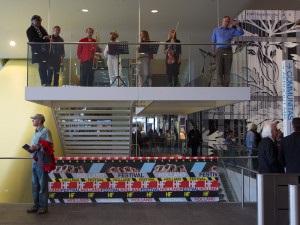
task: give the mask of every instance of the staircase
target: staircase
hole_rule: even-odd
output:
[[[131,108],[95,108],[79,107],[69,108],[57,107],[52,109],[60,139],[62,147],[66,156],[98,156],[96,157],[105,156],[129,156],[129,151],[131,139]]]

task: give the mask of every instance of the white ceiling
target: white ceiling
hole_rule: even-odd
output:
[[[119,33],[122,41],[136,42],[138,35],[139,19],[138,8],[139,10],[138,0],[50,0],[50,27],[56,25],[60,25],[62,29],[61,36],[68,42],[76,42],[80,39],[85,36],[85,28],[92,27],[100,32],[101,42],[107,42],[109,37],[109,32],[116,29]],[[166,41],[169,30],[175,28],[179,20],[178,37],[182,42],[190,42],[209,43],[213,28],[217,26],[218,22],[217,17],[217,0],[141,0],[141,29],[147,29],[152,40]],[[32,15],[37,14],[41,16],[43,20],[42,24],[47,30],[48,24],[48,0],[0,0],[1,4],[0,11],[1,24],[0,25],[1,32],[0,39],[0,58],[26,58],[27,54],[27,44],[26,30],[30,25],[30,19]],[[253,2],[253,0],[219,0],[220,16],[228,15],[234,17],[238,15],[246,6]],[[10,47],[9,43],[13,39],[16,43],[16,47]],[[153,9],[158,9],[159,11],[156,15],[149,12]],[[87,14],[80,11],[84,8],[90,9]]]

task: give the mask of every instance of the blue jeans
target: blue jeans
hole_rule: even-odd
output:
[[[47,209],[48,207],[48,173],[44,168],[39,166],[35,161],[33,161],[32,168],[32,194],[34,203],[33,208],[34,209],[38,210],[39,209]]]

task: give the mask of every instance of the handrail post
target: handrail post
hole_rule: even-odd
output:
[[[299,225],[298,205],[299,204],[298,199],[298,185],[289,185],[289,213],[290,225]]]
[[[242,204],[242,207],[244,207],[244,170],[243,167],[241,172],[242,180],[242,189],[241,193],[242,197],[241,195]]]

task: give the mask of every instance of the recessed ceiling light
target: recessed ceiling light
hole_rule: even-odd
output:
[[[88,9],[83,9],[80,11],[84,12],[88,12]]]
[[[10,46],[14,47],[16,45],[15,41],[10,41],[9,45],[10,43]]]
[[[155,10],[151,10],[151,13],[158,13],[158,10],[154,9]]]

